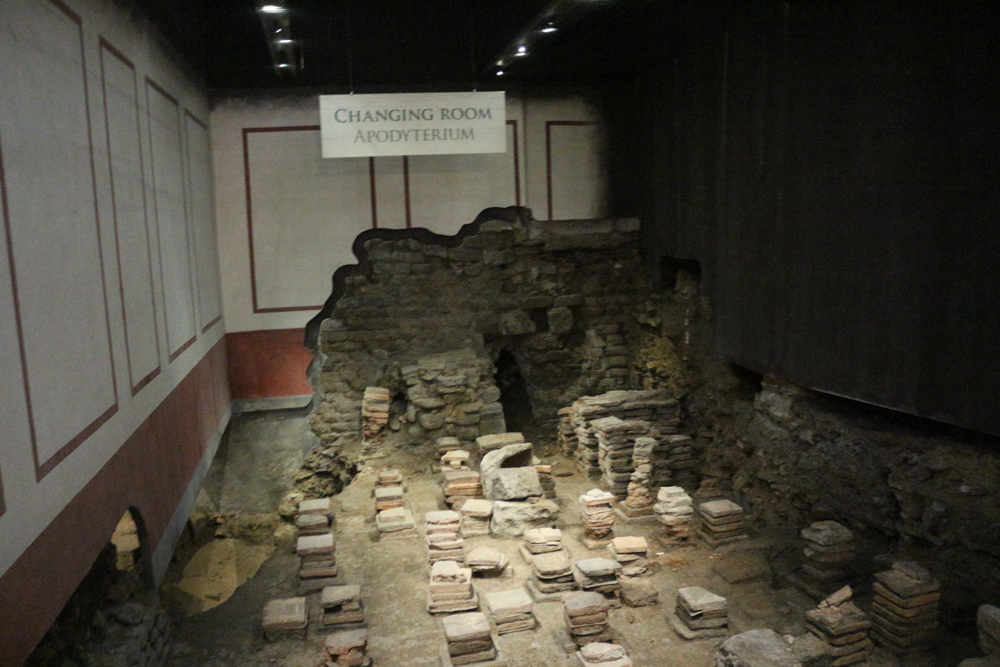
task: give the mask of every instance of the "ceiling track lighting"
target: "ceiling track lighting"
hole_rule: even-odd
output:
[[[301,70],[303,62],[300,45],[293,37],[290,24],[292,12],[282,3],[272,2],[257,5],[257,9],[274,69],[277,75],[282,77],[295,75]]]
[[[499,55],[491,60],[491,64],[485,69],[497,76],[503,76],[515,61],[524,62],[533,51],[533,45],[552,38],[555,33],[563,33],[592,12],[613,4],[619,0],[553,0]]]

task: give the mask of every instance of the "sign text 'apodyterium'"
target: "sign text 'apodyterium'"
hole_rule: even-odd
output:
[[[507,149],[505,94],[501,92],[468,93],[422,93],[320,96],[322,154],[324,158],[467,153],[504,153]]]

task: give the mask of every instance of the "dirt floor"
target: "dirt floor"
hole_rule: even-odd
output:
[[[437,474],[405,448],[386,458],[365,462],[354,481],[335,498],[337,554],[340,583],[360,584],[370,637],[368,654],[378,667],[407,667],[440,665],[439,651],[444,641],[440,618],[426,612],[428,573],[426,548],[422,539],[379,541],[376,536],[372,493],[376,471],[390,466],[422,471],[409,476],[406,500],[420,529],[424,512],[445,508]],[[664,548],[656,537],[661,533],[655,523],[616,524],[616,535],[642,535],[648,539],[653,573],[648,578],[660,592],[659,603],[649,607],[612,609],[609,623],[636,666],[710,667],[721,639],[684,641],[667,624],[678,586],[697,585],[729,598],[731,634],[755,628],[772,628],[782,634],[801,635],[803,613],[816,604],[799,590],[775,587],[768,556],[788,547],[779,537],[755,535],[748,541],[714,551],[700,542],[681,548]],[[174,636],[167,665],[174,667],[255,666],[315,667],[322,666],[325,632],[320,623],[319,590],[309,593],[310,629],[307,639],[265,643],[260,628],[261,611],[267,599],[300,595],[292,532],[280,529],[276,534],[277,548],[254,575],[221,605],[184,619]],[[566,630],[560,602],[535,603],[536,630],[499,636],[499,647],[508,667],[539,665],[560,667],[578,664]],[[588,551],[579,540],[582,531],[576,498],[597,484],[577,473],[555,479],[561,511],[556,527],[563,529],[563,542],[573,560],[607,555],[606,550]],[[520,542],[483,536],[465,539],[466,550],[487,544],[504,552],[510,559],[508,576],[474,580],[478,595],[521,586],[531,569],[519,553]],[[897,665],[895,660],[878,652],[868,665],[886,667]],[[558,457],[542,456],[546,462],[558,462]],[[236,456],[231,444],[228,452],[231,462]]]

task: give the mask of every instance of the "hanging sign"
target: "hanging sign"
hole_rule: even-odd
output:
[[[375,94],[357,95],[321,95],[320,102],[322,157],[329,158],[441,154],[504,153],[507,149],[505,92],[495,92]]]

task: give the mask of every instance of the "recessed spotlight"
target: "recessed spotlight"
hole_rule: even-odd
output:
[[[291,66],[291,65],[287,63],[280,63],[278,66],[278,67],[283,69],[292,67]]]
[[[281,33],[283,29],[279,27],[275,29],[275,33]]]
[[[279,39],[275,41],[278,43],[283,45],[288,44],[292,44],[294,40],[290,39],[284,38],[283,39]]]
[[[528,51],[526,46],[519,46],[517,50],[518,55],[519,54],[524,54]]]
[[[503,76],[504,74],[504,70],[499,70],[496,72],[496,76]]]
[[[558,29],[554,26],[552,22],[549,22],[546,26],[541,29],[540,32],[545,33],[552,33],[557,31]]]
[[[288,10],[284,7],[273,4],[268,4],[260,6],[260,11],[264,13],[274,14],[283,13]]]

